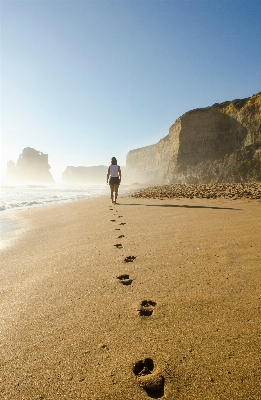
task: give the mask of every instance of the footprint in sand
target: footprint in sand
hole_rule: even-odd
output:
[[[115,230],[120,230],[120,228],[116,228]]]
[[[154,367],[154,363],[151,358],[147,358],[136,362],[133,368],[133,371],[137,378],[139,386],[146,390],[148,395],[155,398],[157,393],[157,398],[164,396],[164,378],[160,372],[160,370]]]
[[[138,311],[140,316],[151,316],[153,312],[156,305],[156,302],[155,302],[151,300],[144,300],[141,302],[140,309]]]
[[[123,225],[127,224],[123,222],[118,225]]]
[[[119,216],[118,217],[118,218],[122,218],[124,216],[121,215]]]
[[[116,220],[114,219],[112,219],[111,222],[116,222]]]
[[[123,247],[121,243],[117,243],[119,244],[115,244],[114,246],[120,249],[124,248]]]
[[[123,234],[119,236],[118,237],[118,238],[122,238],[125,237]]]
[[[133,262],[136,258],[136,256],[127,256],[126,258],[125,256],[124,262]]]
[[[133,281],[134,280],[130,279],[128,274],[124,274],[117,277],[117,279],[119,279],[121,283],[121,284],[126,285],[131,285]]]

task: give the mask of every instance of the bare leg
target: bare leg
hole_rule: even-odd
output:
[[[114,205],[115,204],[116,204],[118,193],[118,191],[119,185],[114,185],[115,197]]]
[[[113,196],[114,189],[114,185],[110,185],[111,193],[111,203],[114,203]]]

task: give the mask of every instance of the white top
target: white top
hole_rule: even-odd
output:
[[[118,177],[118,165],[110,165],[110,176],[113,177]]]

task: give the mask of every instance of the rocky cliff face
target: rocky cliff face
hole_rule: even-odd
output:
[[[48,155],[38,151],[32,148],[28,147],[28,148],[23,149],[22,153],[19,158],[16,164],[12,161],[7,161],[7,171],[6,175],[8,179],[19,181],[23,181],[30,182],[28,181],[39,182],[54,183],[54,180],[50,172],[50,166],[48,163]]]
[[[126,182],[131,183],[186,183],[234,181],[242,180],[240,173],[240,166],[249,161],[256,161],[257,167],[261,161],[261,92],[249,98],[216,104],[210,107],[189,111],[176,120],[174,124],[170,127],[168,136],[161,140],[157,144],[130,151],[127,155],[126,166]],[[248,179],[246,175],[243,179]],[[258,178],[258,169],[256,180]]]

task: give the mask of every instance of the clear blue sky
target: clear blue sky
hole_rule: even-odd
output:
[[[191,109],[208,106],[218,102],[251,96],[261,90],[261,0],[82,0],[48,0],[1,0],[1,134],[2,162],[4,166],[9,158],[16,162],[23,148],[31,147],[48,154],[54,177],[58,180],[67,165],[81,166],[108,165],[111,156],[116,156],[120,165],[125,165],[126,154],[129,150],[155,143],[168,134],[168,129],[180,115]]]

